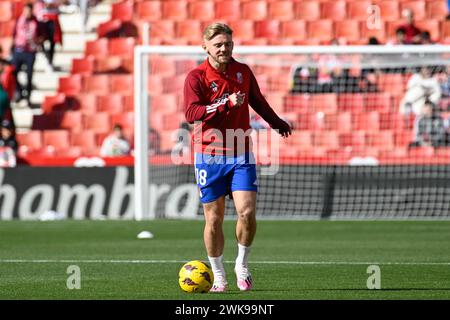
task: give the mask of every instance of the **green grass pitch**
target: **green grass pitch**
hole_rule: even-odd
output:
[[[237,289],[233,272],[233,262],[237,251],[234,231],[235,221],[225,221],[226,242],[224,256],[230,289],[227,293],[188,294],[181,291],[177,283],[178,271],[185,261],[197,259],[207,261],[202,239],[203,221],[160,220],[140,222],[132,221],[70,221],[41,222],[0,221],[0,299],[178,299],[189,300],[212,299],[250,300],[259,299],[282,299],[287,300],[310,299],[450,299],[450,221],[259,221],[257,234],[250,257],[250,265],[255,282],[253,292],[241,292]],[[381,289],[369,290],[366,285],[369,275],[367,267],[376,263],[381,269]],[[66,284],[69,275],[66,269],[71,265],[78,265],[81,273],[81,289],[68,290]],[[150,230],[156,237],[150,240],[137,240],[136,235],[143,230]]]

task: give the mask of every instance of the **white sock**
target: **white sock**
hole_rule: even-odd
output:
[[[218,257],[208,257],[215,279],[215,280],[221,277],[221,278],[225,280],[225,272],[222,261],[222,255]]]
[[[247,267],[248,263],[248,256],[250,252],[251,247],[249,246],[244,246],[238,243],[238,255],[236,259],[236,267]]]

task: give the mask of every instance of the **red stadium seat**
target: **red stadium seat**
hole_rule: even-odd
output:
[[[131,37],[126,37],[128,38],[113,38],[109,40],[108,46],[108,50],[110,55],[131,56],[132,56],[134,51],[134,47],[136,43],[136,39]]]
[[[295,19],[309,21],[313,21],[320,20],[321,13],[320,10],[320,2],[318,1],[298,1],[300,2],[295,2],[294,7],[294,9]]]
[[[313,38],[319,41],[324,42],[330,42],[334,37],[333,23],[332,20],[318,20],[316,21],[309,21],[307,26],[308,34],[307,36],[310,38]]]
[[[390,93],[393,95],[403,95],[405,90],[405,81],[403,75],[399,73],[382,73],[378,75],[377,84],[377,85],[380,90],[381,91],[385,91]]]
[[[16,22],[14,21],[8,21],[4,22],[0,22],[0,37],[12,37],[13,35],[14,29]]]
[[[161,1],[141,1],[143,2],[138,2],[134,5],[136,5],[136,10],[137,18],[142,20],[149,21],[156,21],[161,19],[162,18],[162,14]]]
[[[96,147],[95,134],[93,131],[89,130],[84,130],[80,132],[73,132],[71,135],[71,145],[75,146],[82,147],[83,151],[86,149],[91,149]]]
[[[44,100],[41,106],[42,110],[46,114],[50,113],[56,109],[60,110],[65,109],[66,105],[65,107],[66,95],[63,93],[57,93],[56,95],[52,96],[45,96]]]
[[[176,75],[178,76],[165,77],[161,80],[163,80],[163,92],[166,93],[173,93],[182,92],[184,88],[184,84],[186,77],[186,75]]]
[[[424,147],[418,147],[410,148],[408,151],[408,156],[418,160],[424,158],[430,158],[435,156],[435,151],[434,147],[422,146]]]
[[[108,95],[102,96],[97,96],[97,111],[102,112],[107,112],[112,115],[114,114],[118,114],[123,113],[123,103],[124,105],[123,97],[122,95],[113,93]]]
[[[415,0],[413,1],[409,1],[401,2],[400,5],[402,11],[405,9],[410,9],[412,10],[414,14],[414,18],[416,21],[420,21],[426,19],[426,2],[424,1],[419,0]]]
[[[227,0],[223,1],[217,1],[215,4],[215,19],[221,20],[225,20],[230,22],[235,21],[239,21],[241,18],[241,12],[240,8],[241,2],[238,0]]]
[[[111,15],[111,19],[115,20],[116,19],[122,21],[132,21],[133,19],[133,1],[123,1],[121,2],[113,3],[112,6]]]
[[[378,28],[376,28],[368,27],[367,23],[363,22],[361,22],[360,26],[361,34],[361,38],[366,39],[366,43],[367,43],[369,38],[374,37],[381,43],[385,43],[387,39],[386,24],[385,22],[380,22]]]
[[[381,150],[390,150],[394,149],[394,134],[392,131],[388,130],[384,130],[384,131],[375,132],[371,132],[366,134],[366,142],[367,146],[375,147]]]
[[[269,13],[268,18],[271,19],[281,21],[289,21],[294,19],[294,5],[292,1],[288,1],[282,0],[282,1],[269,2]]]
[[[441,37],[440,32],[440,22],[436,19],[427,19],[429,20],[425,20],[416,22],[416,25],[420,30],[429,32],[432,40],[435,41],[439,41]]]
[[[134,97],[131,93],[131,95],[125,95],[124,98],[124,111],[126,112],[130,111],[134,111]],[[151,98],[150,96],[149,98]]]
[[[43,132],[43,143],[45,148],[55,150],[61,150],[68,149],[70,145],[69,140],[69,131],[67,130],[46,130],[44,131]]]
[[[155,21],[151,23],[150,34],[150,38],[153,39],[171,39],[175,37],[175,25],[174,21],[170,20],[161,20],[159,21]]]
[[[202,32],[201,23],[200,21],[192,20],[184,20],[186,21],[181,21],[177,22],[176,27],[176,32],[177,38],[183,38],[191,42],[200,44],[202,37]]]
[[[336,113],[338,104],[337,103],[337,95],[333,93],[328,93],[326,94],[315,94],[311,96],[310,105],[312,112],[334,113]]]
[[[255,21],[254,26],[254,34],[256,38],[258,38],[275,39],[279,37],[279,26],[280,22],[277,20],[266,20],[262,21]]]
[[[102,39],[91,40],[86,42],[85,47],[85,55],[88,56],[93,56],[97,58],[104,58],[108,56],[108,39],[104,38],[100,38]]]
[[[365,130],[369,132],[378,132],[380,129],[380,113],[376,111],[372,111],[368,112],[356,114],[353,114],[353,128],[356,130]]]
[[[256,0],[250,0],[252,1],[244,2],[242,4],[242,19],[250,20],[259,21],[267,19],[267,3],[266,1]]]
[[[365,22],[372,13],[371,9],[370,11],[372,5],[372,1],[368,0],[360,0],[358,1],[348,1],[347,4],[347,13],[348,19],[351,19]]]
[[[188,16],[187,11],[187,1],[179,0],[167,0],[169,1],[164,1],[162,2],[163,10],[163,19],[177,21],[181,21],[186,20]]]
[[[450,21],[445,21],[441,22],[441,37],[443,40],[450,39]]]
[[[24,133],[17,133],[16,136],[17,141],[19,145],[19,148],[26,149],[23,151],[32,151],[41,149],[43,147],[42,132],[41,130],[31,130],[31,131]]]
[[[93,57],[89,56],[85,58],[74,58],[72,61],[71,73],[74,74],[89,75],[93,73],[94,71],[94,61]]]
[[[81,76],[77,74],[76,75],[72,75],[65,77],[63,77],[59,78],[59,85],[58,92],[63,93],[69,96],[73,96],[81,92],[82,85],[81,84]]]
[[[364,112],[364,98],[363,94],[355,93],[342,93],[344,94],[339,94],[337,98],[338,107],[338,111],[340,112],[345,111],[350,111],[353,113],[359,113]]]
[[[150,101],[149,101],[151,109],[152,110],[167,114],[175,113],[179,110],[178,105],[178,100],[176,95],[174,94],[161,94],[163,95],[159,95],[151,97]]]
[[[333,131],[316,131],[318,132],[313,132],[312,136],[313,138],[313,142],[314,146],[327,148],[328,149],[335,149],[339,148],[339,135],[337,132]]]
[[[149,58],[150,77],[157,75],[172,76],[176,74],[176,65],[174,60],[169,57],[159,56],[153,56]]]
[[[83,124],[85,129],[91,130],[97,134],[99,133],[108,134],[111,130],[111,117],[109,113],[107,112],[98,112],[98,113],[91,115],[85,115],[83,120]]]
[[[294,95],[286,95],[284,99],[284,110],[288,112],[290,111],[294,111],[303,114],[308,114],[313,111],[310,107],[311,103],[310,104],[311,96],[312,95],[302,94]]]
[[[12,3],[12,10],[14,19],[16,19],[17,20],[21,14],[26,3],[24,1],[16,0]]]
[[[126,94],[132,94],[134,90],[133,89],[133,75],[129,74],[125,74],[123,75],[111,75],[110,80],[111,92],[115,93]]]
[[[110,93],[109,80],[109,76],[107,75],[94,75],[92,76],[86,77],[84,81],[84,90],[89,93],[93,93],[99,95],[106,95]]]
[[[342,0],[337,0],[335,1],[330,1],[322,2],[321,5],[321,19],[330,19],[336,21],[341,21],[346,19],[346,1]]]
[[[363,131],[354,131],[350,133],[340,133],[339,136],[339,145],[342,147],[364,147],[365,145],[366,133]]]
[[[111,37],[115,36],[115,35],[122,26],[122,21],[121,21],[117,19],[113,19],[115,20],[110,20],[99,24],[97,28],[97,34],[99,38],[107,37]]]
[[[250,20],[242,20],[240,21],[235,21],[230,22],[230,26],[233,30],[233,39],[237,41],[252,40],[254,37],[254,22]]]
[[[0,2],[0,22],[6,22],[11,20],[14,18],[13,15],[13,10],[11,2],[1,1]]]
[[[80,106],[80,111],[85,115],[95,114],[97,111],[97,103],[95,94],[89,93],[78,94],[77,96]]]
[[[426,5],[427,7],[427,14],[428,18],[433,19],[437,19],[442,21],[445,20],[445,19],[449,12],[447,3],[444,1],[427,1]]]
[[[83,127],[82,126],[82,112],[80,111],[67,111],[61,113],[59,126],[60,128],[69,130],[73,132],[78,132],[82,131]]]
[[[133,130],[134,128],[134,112],[130,111],[132,112],[126,112],[121,114],[117,114],[112,116],[111,120],[113,124],[120,124],[124,129],[125,130]]]
[[[189,19],[195,20],[198,21],[211,21],[215,19],[214,12],[215,7],[214,6],[214,1],[210,0],[204,0],[202,1],[195,1],[189,2]]]
[[[82,154],[82,148],[80,147],[75,146],[71,146],[66,149],[58,150],[56,150],[55,155],[57,157],[79,158]]]
[[[339,21],[335,22],[335,36],[339,39],[345,39],[347,43],[350,42],[354,43],[355,42],[359,41],[361,39],[360,30],[360,25],[359,21],[355,20],[346,20],[342,21]]]
[[[381,1],[377,4],[380,8],[380,13],[383,20],[384,21],[398,21],[400,17],[399,4],[400,3],[396,0],[383,0],[385,1]]]
[[[281,37],[287,39],[285,38],[291,39],[295,41],[304,41],[306,37],[306,22],[301,20],[293,20],[291,21],[286,21],[282,22],[281,27]]]

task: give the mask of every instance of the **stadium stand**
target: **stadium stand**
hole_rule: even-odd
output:
[[[234,29],[235,43],[240,44],[330,44],[337,39],[347,44],[366,44],[371,36],[383,44],[393,38],[403,9],[412,8],[419,28],[429,31],[433,40],[442,43],[450,43],[450,21],[445,20],[448,13],[446,1],[352,0],[324,1],[213,0],[197,1],[171,0],[125,1],[113,2],[110,20],[98,26],[97,39],[86,41],[84,57],[73,59],[70,76],[60,78],[57,95],[45,97],[42,107],[43,114],[34,116],[33,130],[18,135],[19,143],[23,146],[19,154],[24,157],[47,146],[52,146],[57,153],[91,155],[98,151],[101,136],[109,131],[115,122],[121,124],[132,137],[133,120],[132,63],[134,46],[142,41],[142,24],[148,21],[151,25],[150,44],[200,44],[201,33],[205,25],[214,20],[228,22]],[[336,150],[347,147],[367,148],[368,152],[379,156],[397,147],[403,150],[411,142],[412,124],[404,125],[396,117],[395,105],[404,94],[409,75],[398,73],[382,73],[377,75],[378,93],[345,92],[321,93],[307,95],[290,92],[291,81],[284,70],[264,70],[259,74],[255,68],[260,84],[277,111],[282,111],[298,130],[291,141],[295,156],[317,146],[316,154],[331,154]],[[194,66],[191,61],[184,64],[155,56],[150,62],[153,71],[148,90],[152,100],[154,116],[150,124],[161,133],[163,150],[168,151],[173,143],[168,136],[170,131],[178,127],[183,118],[180,108],[180,92],[187,72]],[[0,33],[4,50],[11,38],[15,18],[20,14],[23,1],[4,1],[0,2]],[[366,23],[368,7],[373,4],[379,6],[382,19],[379,30],[369,29]],[[431,150],[413,150],[415,156],[430,156]],[[395,151],[402,156],[404,151]],[[444,155],[448,151],[438,151]]]

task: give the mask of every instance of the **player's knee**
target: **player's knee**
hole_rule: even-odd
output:
[[[238,218],[242,221],[246,222],[250,222],[254,221],[255,217],[255,211],[253,208],[249,207],[243,209],[238,212]]]

